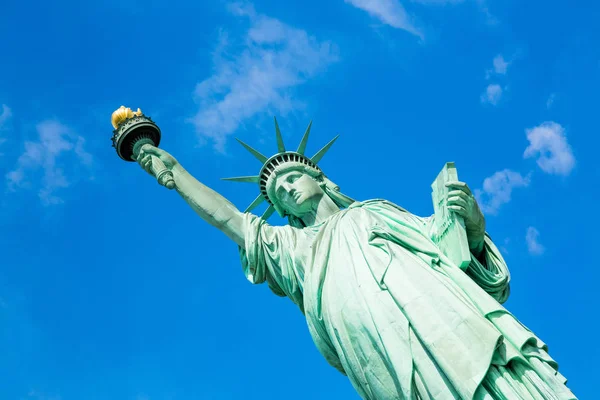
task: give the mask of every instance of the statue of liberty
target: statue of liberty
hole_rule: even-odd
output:
[[[144,169],[152,174],[152,165],[159,159],[172,174],[176,190],[201,218],[223,232],[238,245],[244,274],[252,284],[266,283],[276,295],[288,297],[304,314],[315,345],[329,363],[347,376],[360,396],[369,400],[443,400],[447,399],[506,400],[571,400],[576,398],[568,388],[545,344],[501,305],[509,296],[509,272],[499,251],[485,231],[485,219],[468,186],[461,181],[449,181],[445,200],[448,210],[463,218],[470,258],[464,270],[442,252],[433,232],[436,216],[421,218],[387,200],[356,201],[341,192],[317,165],[335,139],[312,157],[304,155],[310,130],[309,125],[296,151],[287,151],[276,123],[277,153],[269,158],[241,142],[263,165],[258,175],[228,179],[259,184],[260,194],[244,212],[239,211],[232,203],[194,178],[172,155],[152,145],[143,145],[134,157]],[[266,221],[274,211],[289,220],[289,226],[273,226]],[[250,212],[265,200],[270,205],[261,217]]]

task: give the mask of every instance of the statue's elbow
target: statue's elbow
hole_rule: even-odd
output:
[[[226,206],[222,206],[214,212],[211,217],[211,224],[223,232],[237,244],[243,247],[245,244],[243,230],[243,215],[238,211]]]

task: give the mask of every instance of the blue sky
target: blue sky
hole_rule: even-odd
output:
[[[273,296],[266,286],[252,286],[243,277],[235,245],[196,216],[176,194],[161,187],[135,164],[122,162],[110,146],[112,111],[121,105],[140,107],[162,127],[164,147],[198,178],[243,208],[258,194],[255,187],[220,181],[221,177],[256,174],[260,165],[232,139],[238,137],[269,155],[276,151],[272,118],[277,115],[286,143],[296,145],[310,119],[314,121],[308,152],[316,151],[336,134],[342,135],[321,163],[328,176],[355,199],[386,198],[424,217],[432,212],[430,184],[446,161],[456,161],[460,177],[477,193],[487,217],[488,230],[503,252],[512,271],[512,293],[506,307],[546,342],[579,398],[594,398],[600,352],[595,344],[596,320],[597,240],[599,183],[597,114],[600,85],[599,5],[587,1],[577,8],[564,2],[495,0],[360,0],[229,3],[218,1],[73,2],[33,3],[8,0],[0,5],[0,77],[0,205],[0,355],[0,399],[17,400],[331,399],[358,399],[347,379],[327,365],[313,345],[300,311],[288,300]]]

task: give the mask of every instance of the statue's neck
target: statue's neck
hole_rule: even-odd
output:
[[[329,196],[323,194],[318,201],[315,201],[315,205],[312,210],[301,218],[305,226],[312,226],[320,223],[334,214],[340,211],[340,209],[333,201]]]

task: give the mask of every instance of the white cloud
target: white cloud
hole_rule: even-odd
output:
[[[482,103],[488,103],[493,105],[497,105],[501,98],[504,91],[501,85],[497,83],[493,83],[488,85],[484,93],[480,97]],[[493,76],[502,75],[506,75],[508,67],[510,64],[510,62],[505,60],[501,54],[497,54],[492,61],[493,67],[486,71],[486,79],[489,80]]]
[[[503,90],[501,86],[497,84],[491,84],[487,86],[487,87],[485,92],[481,95],[481,103],[488,103],[493,105],[497,105],[500,100],[501,96],[502,96]]]
[[[499,248],[504,255],[509,254],[509,250],[510,241],[512,241],[508,237],[504,239],[503,243]]]
[[[508,66],[512,63],[509,61],[505,60],[503,54],[497,54],[492,61],[492,67],[486,71],[486,79],[490,79],[494,75],[507,75]]]
[[[412,0],[413,2],[418,3],[429,5],[437,5],[456,4],[462,3],[467,0]]]
[[[4,104],[2,104],[2,111],[0,114],[0,129],[4,128],[7,121],[11,118],[12,114],[12,112],[10,108]]]
[[[191,119],[201,139],[211,139],[216,148],[222,150],[228,136],[247,120],[264,112],[285,114],[302,105],[293,99],[293,89],[324,70],[328,65],[338,60],[337,50],[334,44],[328,41],[320,41],[303,30],[292,27],[276,19],[256,13],[252,5],[236,3],[228,7],[235,16],[249,20],[251,26],[243,38],[241,47],[231,42],[226,32],[221,33],[219,43],[213,55],[214,74],[197,85],[195,92],[200,108],[196,115]]]
[[[6,129],[6,125],[8,120],[12,117],[12,112],[10,108],[4,104],[2,104],[2,111],[0,114],[0,132]],[[0,145],[2,145],[6,140],[4,137],[0,136]],[[4,154],[0,152],[0,157]]]
[[[43,393],[34,389],[31,389],[28,393],[28,399],[37,400],[61,400],[61,396],[57,395],[49,395],[45,393]]]
[[[499,21],[496,17],[492,15],[487,4],[487,0],[475,0],[476,3],[481,12],[485,15],[487,24],[490,25],[496,25],[500,22]]]
[[[483,212],[492,215],[496,214],[501,206],[510,202],[513,189],[521,187],[527,187],[530,183],[530,176],[522,176],[520,173],[507,169],[497,172],[492,176],[485,178],[482,189],[475,190],[475,195],[480,206]]]
[[[549,174],[568,176],[575,166],[575,158],[571,148],[567,141],[564,128],[559,124],[552,121],[542,123],[536,127],[526,130],[527,139],[531,142],[524,152],[524,158],[536,158],[537,164],[543,171]]]
[[[385,24],[395,28],[404,30],[422,38],[422,34],[414,25],[404,7],[398,0],[345,0],[345,2],[365,11],[370,15]]]
[[[42,122],[36,126],[38,141],[28,141],[24,142],[25,152],[18,158],[16,168],[8,173],[6,177],[9,189],[14,191],[18,188],[33,189],[37,190],[39,197],[43,204],[48,205],[62,203],[62,199],[54,193],[60,189],[69,187],[72,182],[68,179],[65,172],[68,168],[69,176],[75,179],[77,172],[74,170],[81,166],[91,166],[93,160],[91,155],[85,151],[83,138],[72,133],[69,128],[57,121],[49,120]]]
[[[555,93],[551,93],[546,102],[546,106],[549,110],[552,107],[556,99],[556,95]]]
[[[509,62],[505,61],[503,56],[500,54],[493,59],[493,65],[494,71],[496,74],[505,75],[507,71],[507,68],[509,64]]]
[[[535,255],[539,255],[543,254],[545,250],[544,246],[540,244],[538,240],[539,236],[539,232],[536,228],[532,227],[528,227],[526,235],[526,241],[528,250],[530,254]]]

